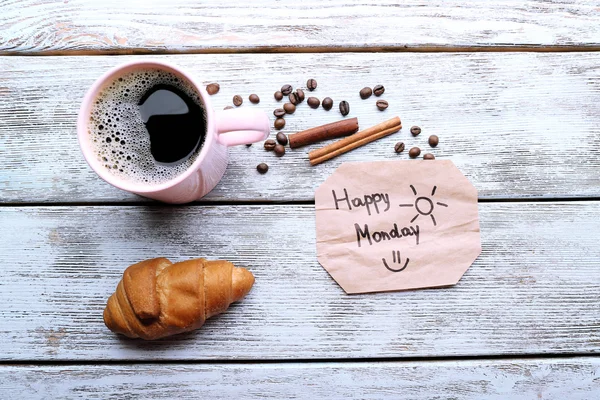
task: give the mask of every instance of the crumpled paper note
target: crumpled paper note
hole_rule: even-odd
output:
[[[476,189],[450,160],[412,160],[404,161],[355,162],[342,164],[315,192],[316,211],[317,255],[319,262],[348,294],[449,286],[456,284],[481,252],[480,232]]]

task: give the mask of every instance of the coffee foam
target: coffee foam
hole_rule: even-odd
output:
[[[163,183],[173,179],[187,170],[197,158],[203,143],[198,148],[191,157],[175,165],[158,163],[150,152],[150,138],[140,114],[138,104],[147,91],[159,84],[168,84],[180,89],[202,108],[202,103],[199,95],[191,83],[179,75],[160,69],[141,69],[120,76],[105,86],[97,97],[92,106],[88,128],[93,149],[96,153],[98,162],[112,174],[132,183],[151,185]]]

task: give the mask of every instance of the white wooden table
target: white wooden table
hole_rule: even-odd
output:
[[[11,0],[0,3],[0,398],[315,398],[600,399],[600,26],[600,1],[516,1],[344,1],[338,0],[225,2],[221,1]],[[233,94],[260,94],[259,107],[270,113],[277,105],[271,94],[283,84],[302,85],[311,77],[320,82],[315,96],[347,100],[363,128],[398,114],[406,127],[399,133],[312,168],[307,162],[307,149],[291,151],[279,160],[258,145],[232,149],[229,169],[219,186],[202,201],[186,206],[166,206],[118,190],[101,181],[83,161],[76,139],[75,117],[84,92],[100,74],[119,63],[144,57],[166,59],[183,67],[205,83],[220,82],[222,89],[212,100],[218,109],[230,104]],[[407,159],[392,152],[396,140],[425,148],[429,133],[441,137],[435,157],[452,160],[479,190],[483,252],[457,286],[444,289],[347,296],[316,261],[313,190],[343,162]],[[227,259],[254,272],[257,283],[248,297],[197,331],[150,344],[116,337],[103,325],[101,313],[125,266],[157,255],[179,260],[200,256]],[[341,119],[338,111],[311,110],[304,104],[287,120],[286,133]],[[360,88],[383,83],[390,108],[383,113],[357,95]],[[254,167],[263,160],[271,166],[267,175],[259,175]],[[406,129],[415,124],[424,128],[420,137],[412,138]]]

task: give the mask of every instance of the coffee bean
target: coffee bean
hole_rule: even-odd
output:
[[[207,84],[206,90],[209,95],[213,95],[218,93],[220,89],[220,85],[217,83],[212,83],[208,85]]]
[[[274,149],[276,156],[281,157],[285,154],[285,148],[283,145],[279,144],[277,144]]]
[[[233,98],[233,104],[237,107],[241,106],[243,102],[243,98],[241,96],[237,95],[236,94]]]
[[[283,117],[286,113],[284,109],[282,108],[278,108],[273,111],[274,116],[278,118],[279,118]]]
[[[281,89],[281,93],[285,96],[287,96],[291,93],[293,89],[291,85],[287,84],[285,85],[283,85]]]
[[[261,163],[257,165],[257,171],[261,174],[265,174],[268,170],[269,168],[267,164],[265,163]]]
[[[411,134],[414,136],[418,136],[421,132],[421,128],[417,126],[412,126],[410,129]]]
[[[307,87],[309,91],[314,91],[317,87],[317,81],[314,79],[309,79],[307,82]]]
[[[341,114],[344,116],[348,115],[350,111],[349,103],[346,101],[341,101],[339,104],[339,109]]]
[[[224,109],[225,110],[233,109],[233,107],[229,105],[227,106],[225,106]]]
[[[426,160],[434,160],[435,158],[435,156],[434,155],[430,153],[426,153],[425,155],[424,153],[423,159]]]
[[[299,102],[303,102],[305,99],[305,95],[302,89],[297,89],[296,92],[297,97],[299,101]]]
[[[373,93],[371,88],[367,87],[362,88],[359,93],[362,100],[369,98],[372,94]]]
[[[320,100],[318,98],[314,97],[310,97],[307,99],[307,103],[311,108],[315,109],[318,108],[320,104]]]
[[[382,111],[388,108],[388,102],[385,100],[377,100],[376,103],[377,108],[381,111]]]
[[[383,85],[376,85],[373,89],[373,94],[376,96],[381,96],[385,91],[385,89]]]
[[[276,139],[278,143],[284,146],[288,144],[288,137],[282,132],[280,132],[276,134]]]
[[[409,154],[410,158],[415,158],[419,156],[421,152],[421,151],[418,147],[414,147],[409,150]]]
[[[274,150],[275,146],[276,146],[276,142],[274,140],[270,139],[269,139],[264,142],[264,146],[265,150],[270,151]]]
[[[296,107],[294,104],[290,103],[285,103],[283,107],[284,111],[288,114],[292,114],[295,112],[296,108]]]
[[[283,96],[283,93],[280,91],[276,91],[274,94],[274,98],[278,101],[282,100]]]
[[[438,145],[439,141],[439,139],[437,135],[431,135],[428,140],[429,144],[431,147],[435,147]]]
[[[254,104],[258,104],[260,101],[260,100],[259,96],[255,94],[251,94],[249,97],[250,102]]]
[[[288,97],[291,104],[296,105],[300,103],[300,102],[298,98],[296,93],[290,93]]]
[[[396,153],[402,153],[405,149],[405,144],[403,142],[399,142],[395,145],[394,149]]]
[[[322,106],[325,110],[330,111],[333,105],[333,100],[329,97],[327,97],[323,99],[322,104]]]
[[[285,119],[281,118],[277,118],[274,123],[274,128],[278,130],[280,130],[284,128],[286,122]]]

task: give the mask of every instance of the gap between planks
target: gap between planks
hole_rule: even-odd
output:
[[[398,45],[368,46],[266,46],[240,47],[215,47],[189,50],[136,48],[101,50],[64,50],[42,51],[0,51],[0,56],[83,56],[130,55],[154,55],[187,54],[265,54],[276,53],[280,54],[309,53],[374,53],[378,52],[395,53],[460,53],[501,52],[527,52],[550,53],[589,52],[600,52],[600,44],[578,45],[517,45],[463,46],[430,46],[426,45],[420,46]]]
[[[110,360],[97,359],[65,360],[58,359],[48,360],[31,359],[17,360],[0,360],[0,367],[7,366],[74,366],[97,365],[115,366],[122,365],[175,365],[179,364],[190,365],[260,365],[283,364],[325,364],[334,363],[338,364],[387,362],[402,363],[411,363],[415,362],[422,363],[452,362],[471,361],[507,361],[511,362],[520,361],[548,360],[558,361],[573,358],[599,358],[599,353],[572,352],[561,354],[541,353],[523,354],[513,357],[505,355],[450,356],[420,357],[388,357],[354,358],[278,359],[216,359],[201,359],[197,360],[187,359],[135,360],[118,359]]]
[[[248,201],[244,200],[240,201],[205,201],[201,200],[189,203],[181,204],[173,204],[165,203],[148,199],[140,199],[139,201],[129,202],[124,201],[104,202],[30,202],[22,203],[16,202],[0,203],[0,208],[31,207],[107,207],[119,207],[123,206],[132,207],[140,206],[165,207],[188,207],[199,206],[206,207],[249,206],[314,206],[314,200],[280,201],[275,200],[271,201],[265,200]],[[499,203],[526,203],[530,204],[541,203],[570,202],[577,203],[596,202],[600,202],[600,197],[591,197],[587,198],[573,197],[565,197],[543,198],[531,197],[533,198],[492,198],[478,199],[478,203],[484,203],[488,204]]]

